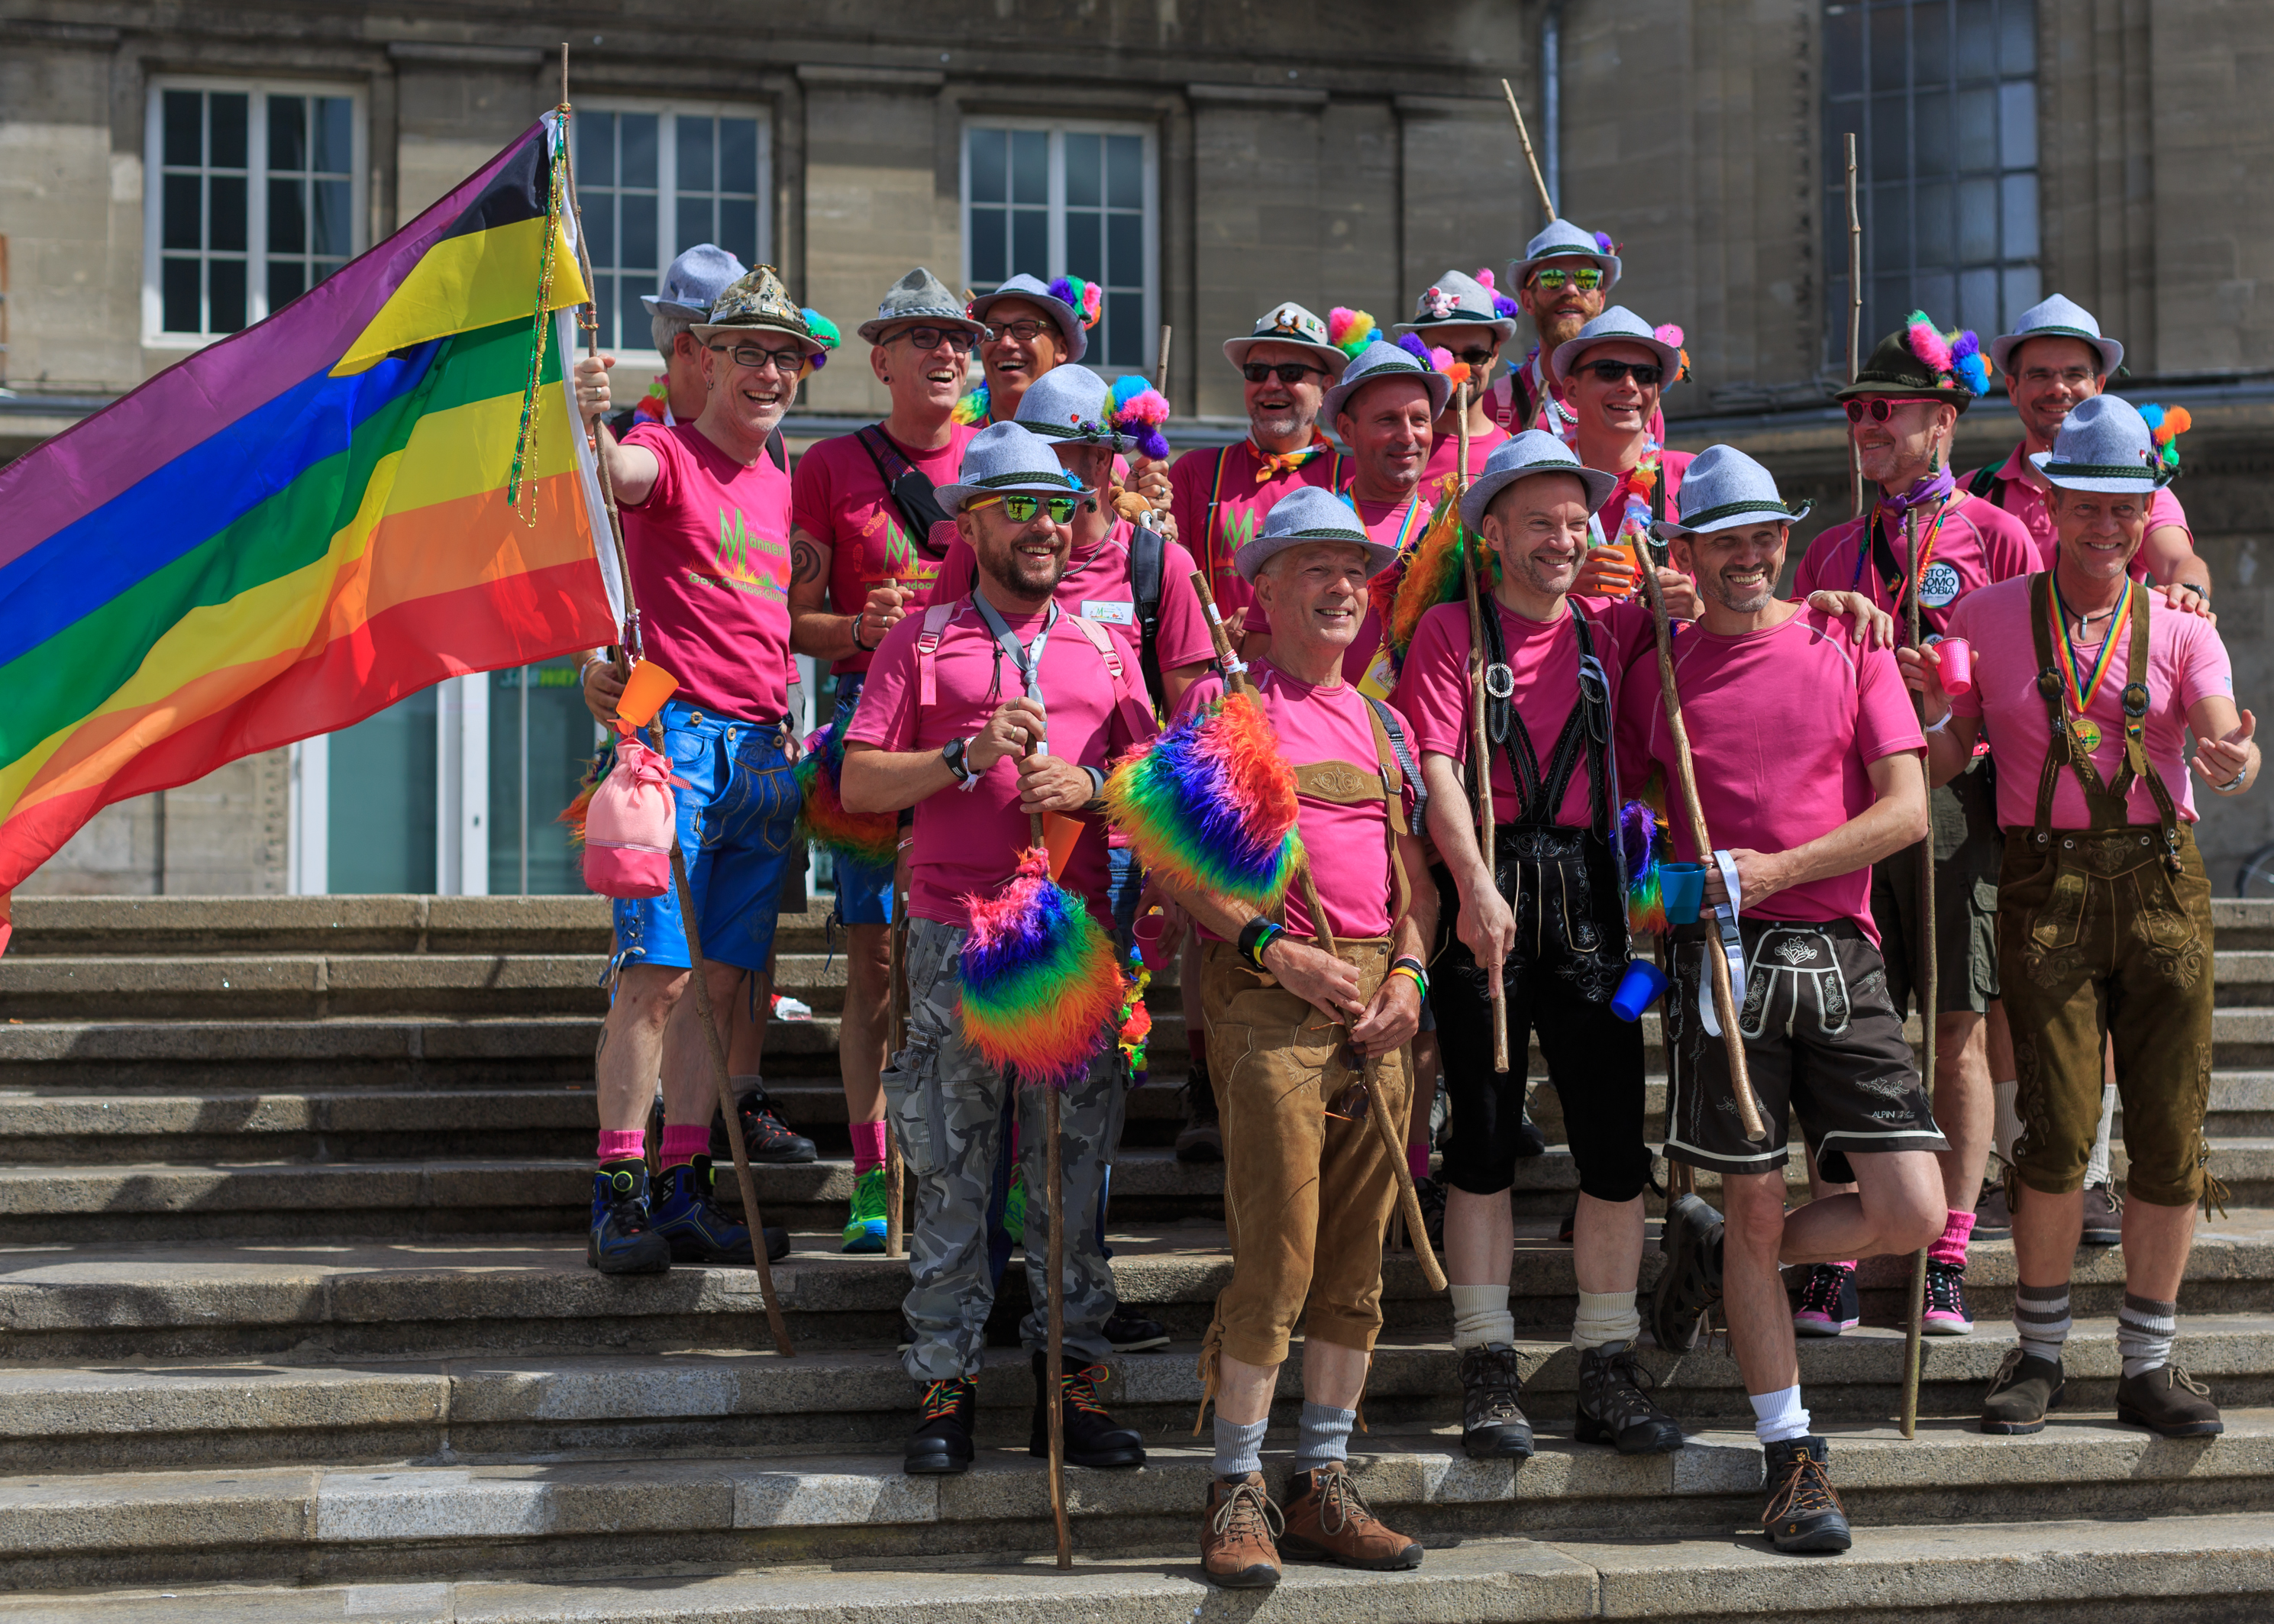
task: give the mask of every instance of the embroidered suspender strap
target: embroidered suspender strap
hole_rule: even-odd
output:
[[[2149,761],[2144,741],[2144,722],[2151,700],[2149,688],[2150,596],[2140,582],[2133,580],[2127,588],[2132,597],[2127,684],[2121,694],[2125,735],[2125,765],[2116,793],[2122,801],[2133,778],[2144,779],[2157,810],[2165,866],[2174,875],[2181,869],[2177,809],[2167,786]]]

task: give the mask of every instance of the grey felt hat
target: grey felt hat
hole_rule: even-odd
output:
[[[856,330],[860,337],[872,344],[877,343],[886,328],[903,321],[920,320],[983,335],[984,324],[968,316],[946,287],[926,267],[919,267],[908,272],[891,288],[879,305],[877,319],[862,323]]]
[[[1536,429],[1526,431],[1495,447],[1487,459],[1483,471],[1461,497],[1462,523],[1474,533],[1493,500],[1506,486],[1530,477],[1546,474],[1569,475],[1579,478],[1585,487],[1590,513],[1600,508],[1619,483],[1615,475],[1585,467],[1557,435]]]
[[[1414,320],[1396,325],[1394,331],[1419,333],[1426,338],[1432,327],[1475,325],[1490,326],[1503,344],[1515,334],[1517,324],[1514,318],[1499,314],[1493,291],[1473,277],[1449,268],[1418,297]]]
[[[1320,414],[1324,422],[1333,422],[1347,402],[1367,384],[1395,377],[1412,377],[1424,382],[1431,397],[1433,419],[1444,411],[1453,387],[1450,380],[1397,345],[1376,339],[1359,352],[1324,395]]]
[[[1624,306],[1613,305],[1582,327],[1578,334],[1556,348],[1552,358],[1553,372],[1558,378],[1569,378],[1572,367],[1587,349],[1610,342],[1638,343],[1656,353],[1664,370],[1661,385],[1669,385],[1677,380],[1683,369],[1680,348],[1659,337],[1654,329]]]
[[[1339,542],[1360,546],[1367,553],[1370,578],[1394,566],[1399,555],[1395,548],[1368,538],[1358,515],[1347,501],[1318,486],[1302,485],[1273,504],[1258,535],[1237,549],[1234,568],[1244,579],[1253,582],[1269,558],[1290,548],[1321,542]]]
[[[1053,496],[1080,493],[1084,487],[1062,468],[1050,442],[1018,423],[996,423],[983,430],[966,447],[956,484],[940,486],[936,493],[942,507],[951,514],[959,512],[969,502],[983,496],[1013,492],[1028,492]]]
[[[667,268],[659,295],[642,296],[642,303],[651,314],[693,322],[705,321],[722,292],[748,274],[748,268],[731,252],[706,242],[691,247],[679,254]]]
[[[993,304],[1003,298],[1021,297],[1040,305],[1056,320],[1067,344],[1066,360],[1078,362],[1086,356],[1087,332],[1081,315],[1067,300],[1051,292],[1050,287],[1029,274],[1017,273],[988,293],[973,298],[965,312],[976,322],[987,323]]]
[[[1111,426],[1111,389],[1103,379],[1082,365],[1065,363],[1038,378],[1024,391],[1013,420],[1036,435],[1053,441],[1096,444],[1123,450],[1126,443]]]
[[[1244,365],[1250,351],[1260,342],[1284,343],[1311,351],[1331,377],[1339,377],[1350,361],[1350,356],[1329,342],[1327,322],[1302,305],[1290,301],[1280,304],[1257,320],[1251,335],[1225,341],[1223,347],[1226,357],[1237,367]]]
[[[1721,443],[1708,447],[1693,459],[1684,471],[1675,500],[1678,517],[1653,523],[1652,530],[1663,540],[1684,534],[1701,534],[1766,523],[1791,523],[1802,519],[1811,510],[1812,503],[1804,500],[1796,507],[1788,507],[1780,495],[1773,475],[1762,464],[1734,447]]]
[[[2029,459],[2049,483],[2067,489],[2105,493],[2150,493],[2167,482],[2172,474],[2162,460],[2152,432],[2141,413],[2122,398],[2104,393],[2080,402],[2068,411],[2049,452],[2035,454]]]
[[[1603,267],[1605,274],[1600,289],[1607,292],[1619,279],[1622,260],[1615,252],[1606,246],[1594,235],[1559,217],[1527,244],[1525,259],[1510,263],[1510,287],[1520,289],[1534,270],[1549,260],[1573,258],[1590,258]]]
[[[2015,332],[1999,335],[1987,345],[1992,362],[1999,372],[2009,372],[2008,359],[2013,351],[2029,338],[2058,336],[2080,339],[2094,346],[2102,358],[2101,376],[2115,374],[2125,354],[2121,342],[2102,335],[2097,320],[2090,312],[2064,296],[2055,294],[2024,312],[2017,320]]]

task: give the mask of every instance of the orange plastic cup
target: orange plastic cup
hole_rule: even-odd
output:
[[[643,660],[633,665],[617,705],[618,717],[635,727],[645,726],[680,686],[677,679],[652,662]]]
[[[1079,821],[1060,814],[1045,812],[1043,816],[1044,842],[1049,853],[1049,872],[1053,882],[1058,881],[1086,826]]]

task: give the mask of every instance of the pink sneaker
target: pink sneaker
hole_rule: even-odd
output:
[[[1834,1337],[1858,1326],[1861,1308],[1854,1283],[1854,1265],[1828,1263],[1814,1266],[1801,1295],[1800,1304],[1792,1318],[1796,1335],[1803,1336]]]
[[[1921,1331],[1925,1335],[1966,1335],[1974,1329],[1974,1323],[1968,1310],[1962,1291],[1963,1267],[1929,1259]]]

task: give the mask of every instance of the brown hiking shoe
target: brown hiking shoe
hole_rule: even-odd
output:
[[[1423,1560],[1421,1545],[1388,1529],[1366,1507],[1343,1462],[1336,1462],[1298,1475],[1290,1480],[1282,1540],[1285,1553],[1291,1559],[1331,1560],[1347,1568],[1382,1571],[1417,1568]]]
[[[1284,1528],[1278,1509],[1270,1502],[1261,1473],[1249,1473],[1236,1477],[1219,1477],[1211,1482],[1201,1547],[1204,1573],[1213,1583],[1224,1588],[1271,1588],[1280,1581],[1279,1556],[1274,1542],[1274,1524]]]
[[[2179,1366],[2168,1365],[2120,1380],[2115,1397],[2119,1422],[2147,1428],[2166,1438],[2209,1436],[2223,1433],[2223,1420],[2208,1388]]]
[[[2122,1200],[2111,1184],[2090,1185],[2083,1192],[2083,1215],[2079,1244],[2095,1246],[2114,1246],[2121,1244],[2122,1237]]]

